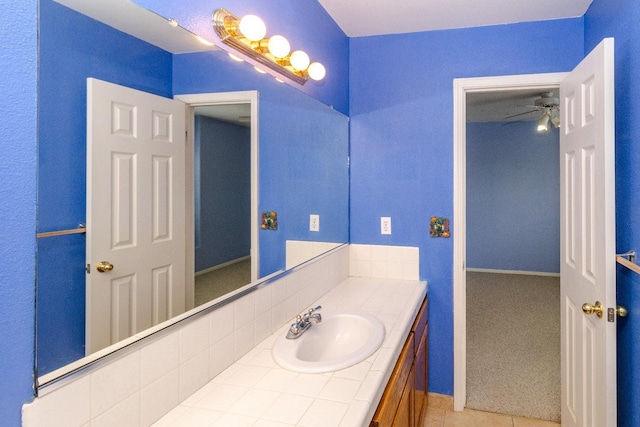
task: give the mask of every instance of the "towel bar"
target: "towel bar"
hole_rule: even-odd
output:
[[[626,267],[639,274],[640,274],[640,266],[635,263],[636,252],[632,250],[622,254],[616,254],[616,261],[620,264]]]
[[[36,237],[39,238],[52,237],[64,235],[75,234],[82,234],[86,233],[86,228],[84,224],[79,224],[79,227],[74,229],[60,230],[59,231],[43,232],[37,233]]]

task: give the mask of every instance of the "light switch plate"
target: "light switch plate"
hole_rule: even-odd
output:
[[[319,222],[320,220],[319,215],[313,214],[311,214],[310,217],[310,231],[314,231],[318,232],[319,230]]]
[[[386,235],[391,235],[391,217],[381,217],[381,234]]]

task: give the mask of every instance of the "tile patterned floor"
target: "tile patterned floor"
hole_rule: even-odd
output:
[[[452,398],[448,396],[443,396],[429,393],[429,403],[423,425],[423,427],[560,427],[559,423],[542,420],[524,418],[507,415],[491,413],[466,409],[462,412],[454,412]]]

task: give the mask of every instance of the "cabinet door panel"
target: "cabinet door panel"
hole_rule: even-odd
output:
[[[401,400],[404,392],[406,383],[412,371],[414,356],[414,336],[412,332],[406,341],[397,363],[392,373],[382,398],[371,423],[371,426],[378,427],[387,427],[392,426]]]
[[[412,367],[400,400],[398,409],[392,425],[394,427],[414,427],[415,423],[414,412],[414,407],[415,369]]]
[[[421,427],[421,424],[427,404],[428,386],[428,365],[427,361],[428,349],[428,330],[426,327],[420,340],[416,340],[418,343],[418,350],[415,357],[415,371],[416,375],[415,394],[415,409],[416,425]]]

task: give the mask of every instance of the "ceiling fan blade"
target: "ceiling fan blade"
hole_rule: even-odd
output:
[[[539,111],[537,110],[539,109],[534,109],[529,111],[517,114],[506,117],[503,119],[505,120],[513,118],[524,115]]]

